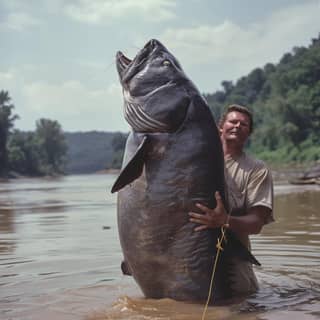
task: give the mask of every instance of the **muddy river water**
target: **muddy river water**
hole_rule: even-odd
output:
[[[168,299],[157,300],[145,299],[132,278],[122,275],[119,267],[122,257],[117,231],[116,212],[116,195],[110,194],[110,188],[116,176],[109,174],[72,176],[55,179],[18,179],[14,181],[0,183],[0,319],[28,320],[53,319],[65,320],[90,319],[166,320],[171,319],[187,320],[202,319],[203,305],[178,302]],[[293,186],[281,184],[275,186],[275,212],[276,222],[266,226],[261,234],[252,237],[253,253],[263,265],[255,270],[260,283],[260,289],[258,293],[239,303],[228,306],[209,307],[204,319],[291,319],[320,319],[320,186]]]

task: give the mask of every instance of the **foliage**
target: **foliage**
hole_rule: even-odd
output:
[[[114,151],[113,156],[112,162],[111,164],[112,168],[116,168],[117,169],[121,168],[124,152],[125,147],[127,138],[128,135],[120,132],[116,132],[115,135],[114,135],[111,143]]]
[[[11,99],[8,92],[1,90],[0,93],[0,176],[6,176],[8,169],[8,157],[7,144],[10,131],[14,124],[14,122],[18,117],[17,115],[13,115],[12,112],[14,108],[14,105],[10,103]]]
[[[36,122],[36,128],[35,135],[36,141],[40,151],[40,160],[41,172],[50,175],[58,173],[63,173],[65,162],[65,156],[67,149],[65,138],[64,134],[60,125],[57,121],[53,120],[47,119],[42,118]]]
[[[14,130],[9,140],[9,158],[10,170],[19,173],[23,175],[27,175],[34,176],[41,175],[40,162],[39,154],[41,153],[40,148],[41,147],[37,144],[37,140],[34,132],[23,132],[18,130]]]
[[[68,147],[67,158],[66,172],[74,174],[83,173],[90,173],[112,168],[112,163],[114,155],[114,150],[112,144],[113,137],[117,133],[110,132],[90,131],[88,132],[66,132],[65,135]]]
[[[57,121],[46,119],[37,120],[35,132],[24,132],[17,130],[11,132],[14,125],[14,121],[19,117],[13,114],[14,105],[10,103],[11,99],[7,91],[2,90],[0,93],[0,176],[7,176],[12,172],[27,175],[50,175],[63,173],[65,162],[65,157],[67,149],[65,138],[60,125]]]
[[[255,128],[248,144],[248,151],[269,162],[295,162],[314,161],[320,159],[320,147],[319,143],[320,131],[320,34],[317,39],[313,39],[309,47],[294,47],[291,53],[286,53],[277,64],[268,63],[262,68],[256,68],[246,76],[242,77],[234,84],[230,81],[222,81],[222,89],[212,94],[206,94],[205,96],[216,119],[219,119],[226,106],[235,103],[247,106],[253,111],[254,115]]]
[[[45,175],[52,175],[64,173],[65,159],[67,148],[64,135],[58,122],[46,119],[39,119],[36,124],[36,128],[35,132],[24,132],[16,130],[11,134],[8,145],[9,153],[9,167],[11,171],[24,175],[34,176]]]

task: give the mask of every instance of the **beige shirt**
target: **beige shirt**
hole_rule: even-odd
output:
[[[236,159],[229,157],[225,158],[225,172],[229,210],[231,214],[239,216],[247,213],[247,210],[255,206],[265,206],[273,210],[273,185],[271,172],[262,161],[254,159],[244,153]],[[252,268],[251,263],[235,258],[234,261],[235,268],[231,273],[233,284],[232,288],[235,295],[247,294],[258,290],[258,283]],[[237,237],[250,249],[251,247],[248,235],[242,234]],[[274,220],[272,211],[264,223],[268,223]]]
[[[272,211],[273,209],[273,185],[271,172],[262,161],[254,159],[242,152],[242,155],[235,159],[229,156],[225,158],[225,172],[229,210],[232,215],[241,215],[246,214],[247,210],[255,206],[264,206],[271,209],[271,213],[265,222],[266,223],[272,222],[274,220]]]

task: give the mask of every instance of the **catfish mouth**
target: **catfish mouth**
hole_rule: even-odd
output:
[[[149,80],[153,78],[148,73],[149,69],[145,66],[164,54],[173,59],[173,64],[178,69],[182,68],[174,58],[162,44],[158,40],[152,39],[142,48],[132,60],[126,56],[120,51],[117,52],[116,59],[116,63],[119,76],[123,89],[124,105],[124,116],[126,120],[135,132],[154,133],[174,133],[186,117],[187,108],[189,104],[189,98],[184,97],[182,100],[181,96],[176,94],[176,89],[177,83],[173,81],[169,78],[163,77],[165,81],[161,81],[161,77],[155,77],[154,83]],[[173,72],[174,66],[169,69],[163,68],[164,72]],[[143,82],[143,76],[146,76],[147,81]],[[165,102],[160,101],[162,96]]]
[[[124,85],[140,70],[146,60],[156,47],[163,46],[158,40],[152,39],[144,46],[132,60],[126,56],[119,50],[116,55],[116,60],[117,68],[121,82]]]
[[[132,60],[127,57],[120,51],[117,53],[117,57],[118,69],[119,67],[122,71],[127,69],[127,68],[132,61]]]
[[[118,51],[116,57],[116,64],[120,80],[123,85],[124,83],[124,75],[130,64],[132,64],[132,60],[127,57],[120,51]]]
[[[120,80],[124,89],[125,106],[124,111],[125,118],[135,132],[166,132],[169,130],[168,125],[156,119],[147,113],[142,106],[133,102],[130,93],[128,86],[129,81],[141,70],[152,52],[162,45],[159,41],[152,39],[144,46],[132,60],[126,56],[120,51],[117,52],[116,59],[117,68]]]

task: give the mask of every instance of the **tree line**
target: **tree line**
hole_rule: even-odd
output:
[[[256,68],[247,75],[242,77],[235,82],[229,81],[222,81],[222,89],[210,94],[204,94],[216,119],[219,119],[226,106],[234,103],[243,105],[248,107],[253,111],[255,123],[253,133],[247,147],[249,152],[270,163],[309,162],[320,160],[320,146],[319,142],[320,132],[320,33],[318,38],[313,39],[308,47],[294,47],[291,52],[284,54],[277,64],[268,63],[262,68]]]
[[[0,90],[0,177],[6,177],[14,175],[20,175],[37,176],[63,174],[65,165],[67,148],[65,138],[61,126],[57,121],[43,118],[36,121],[36,131],[24,132],[14,128],[14,122],[20,117],[14,113],[14,106],[11,102],[11,98],[8,91]]]
[[[65,135],[68,148],[67,157],[67,162],[65,170],[66,174],[82,174],[102,171],[105,170],[119,169],[121,167],[124,148],[126,142],[127,134],[120,132],[94,131],[80,131],[76,132],[65,132]]]
[[[87,132],[77,132],[69,133],[63,131],[61,126],[57,121],[43,118],[36,121],[36,127],[34,131],[22,131],[15,128],[15,121],[20,118],[14,111],[15,107],[12,102],[8,91],[1,90],[0,93],[0,177],[31,176],[57,175],[75,173],[90,173],[106,169],[119,169],[121,166],[127,135],[129,134],[120,132],[99,132],[95,131]]]
[[[320,33],[318,37],[313,39],[308,47],[294,47],[291,52],[284,54],[277,64],[267,63],[264,67],[255,69],[235,82],[225,80],[221,83],[222,89],[212,93],[204,95],[217,121],[227,106],[235,103],[249,107],[254,113],[254,131],[249,141],[247,148],[249,152],[272,164],[281,163],[316,161],[320,159],[320,40]],[[14,114],[14,106],[7,91],[1,90],[0,95],[0,176],[6,176],[11,172],[30,176],[60,174],[64,172],[66,162],[67,146],[65,136],[60,125],[57,121],[48,119],[37,120],[35,132],[23,132],[14,128],[14,122],[18,119],[18,115]],[[127,135],[119,132],[114,134],[111,144],[112,154],[111,167],[120,168]]]

